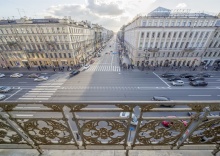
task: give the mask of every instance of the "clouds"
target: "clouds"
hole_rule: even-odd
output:
[[[175,7],[178,8],[186,8],[188,6],[184,3],[180,3]]]
[[[87,1],[87,5],[81,4],[68,4],[52,6],[48,8],[44,14],[44,16],[52,16],[62,18],[65,16],[71,16],[73,20],[77,21],[88,20],[86,21],[91,21],[92,23],[96,23],[103,26],[108,29],[110,29],[114,31],[117,31],[121,26],[127,22],[128,22],[129,17],[128,16],[124,14],[124,9],[120,8],[118,4],[114,3],[110,3],[96,2],[96,4],[94,0],[89,0]]]
[[[100,3],[98,3],[93,0],[88,0],[88,3],[87,8],[91,11],[100,15],[108,15],[113,16],[122,15],[124,11],[122,8],[121,9],[117,3],[109,2],[111,3],[98,2]]]

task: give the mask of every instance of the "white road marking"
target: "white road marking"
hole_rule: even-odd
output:
[[[162,81],[169,87],[172,87],[170,85],[161,78],[155,73],[153,72],[155,76],[156,76]]]
[[[50,98],[19,98],[19,100],[48,100]]]
[[[47,98],[45,97],[50,97],[52,96],[47,96],[41,95],[43,96],[39,95],[34,95],[36,96],[32,95],[25,95],[21,97],[27,97],[25,98],[30,97],[40,97]]]
[[[59,86],[35,86],[38,87],[61,87]]]
[[[34,88],[33,90],[32,88],[32,92],[34,90],[57,90],[57,88],[47,88],[49,89],[45,88]]]
[[[112,55],[111,65],[112,67],[113,59],[114,55]]]
[[[190,96],[213,96],[211,95],[187,95]]]
[[[50,93],[54,92],[53,93],[57,91],[28,91],[31,93],[45,93],[52,92]]]
[[[28,83],[26,82],[17,82],[20,83]]]
[[[2,101],[5,101],[13,96],[22,90],[23,89],[21,89],[17,91],[13,94],[7,98]]]
[[[22,116],[29,117],[34,115],[32,114],[16,114],[16,116]]]

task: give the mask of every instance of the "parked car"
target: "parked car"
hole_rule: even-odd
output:
[[[6,95],[2,94],[0,94],[0,100],[2,100],[6,98]]]
[[[196,80],[198,81],[191,81],[189,84],[193,86],[207,86],[208,84],[208,83],[204,81],[200,81]]]
[[[163,126],[168,127],[169,127],[174,124],[173,123],[172,121],[165,120],[163,121],[162,122]],[[185,125],[183,126],[187,126],[188,122],[187,124],[187,121],[183,120],[179,120]],[[166,117],[172,118],[176,118],[176,116],[168,116]]]
[[[0,92],[2,93],[6,93],[12,90],[12,88],[7,86],[0,86]]]
[[[5,77],[5,74],[0,73],[0,78]]]
[[[131,124],[133,125],[137,125],[138,123],[137,117],[133,112],[132,114],[132,119]],[[120,117],[129,117],[130,113],[128,112],[121,112],[120,115]]]
[[[180,80],[175,80],[177,81],[172,81],[172,83],[170,83],[174,86],[183,86],[184,85],[184,81]]]
[[[48,77],[44,76],[40,76],[40,77],[34,79],[34,81],[39,81],[37,82],[41,81],[44,81],[48,80]]]
[[[181,74],[180,77],[183,78],[189,78],[194,76],[192,74],[184,73],[185,74]]]
[[[34,73],[27,76],[30,78],[38,78],[39,76],[39,74],[34,74]]]
[[[83,69],[85,70],[90,68],[90,65],[88,64],[84,66]]]
[[[202,77],[190,77],[189,80],[190,81],[202,80],[202,81],[206,80]]]
[[[76,70],[72,71],[69,75],[69,76],[73,76],[79,74],[81,72],[79,70]]]
[[[207,73],[200,73],[196,75],[199,77],[211,77],[211,75]]]
[[[150,100],[155,101],[171,101],[170,98],[169,98],[165,96],[152,96],[154,97]],[[169,107],[173,107],[176,105],[170,104],[162,104],[160,106]]]
[[[161,75],[162,77],[166,78],[174,76],[176,76],[172,73],[165,73]]]
[[[169,81],[181,80],[181,78],[179,77],[173,76],[167,79]]]
[[[18,78],[23,77],[23,74],[17,73],[15,73],[11,75],[9,76],[13,78]]]

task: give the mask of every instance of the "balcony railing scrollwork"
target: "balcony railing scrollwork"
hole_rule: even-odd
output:
[[[147,50],[150,52],[158,52],[159,50],[159,48],[148,48]]]
[[[192,51],[196,50],[196,48],[188,47],[190,48],[186,48],[185,47],[184,52],[194,52]]]
[[[18,148],[35,149],[42,153],[44,149],[60,149],[64,150],[77,149],[103,149],[102,147],[109,150],[114,149],[130,150],[145,149],[188,149],[197,149],[202,146],[203,149],[212,149],[214,154],[219,151],[220,137],[220,115],[214,116],[209,112],[220,112],[220,105],[219,101],[174,101],[162,102],[142,101],[132,102],[110,101],[94,101],[90,102],[86,101],[78,101],[74,102],[0,102],[0,148]],[[176,105],[172,108],[168,108],[160,107],[161,104],[170,105]],[[133,115],[135,108],[140,108],[136,119]],[[128,115],[124,117],[120,116],[121,112],[127,112]],[[187,112],[194,112],[192,116],[187,116]],[[179,112],[182,115],[172,115]],[[168,117],[163,114],[170,114]],[[131,126],[133,130],[131,131]]]

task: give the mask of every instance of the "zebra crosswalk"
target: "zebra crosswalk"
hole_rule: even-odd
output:
[[[91,65],[93,66],[89,66],[91,67],[85,71],[94,71],[107,72],[107,71],[110,72],[108,71],[113,72],[120,72],[120,66],[111,66],[97,65]]]
[[[49,80],[45,81],[41,83],[37,86],[29,91],[17,100],[31,100],[42,101],[49,100],[49,99],[58,89],[67,79],[68,77],[68,73],[65,74],[61,73],[63,74],[57,73],[59,74],[55,74],[50,77]]]

